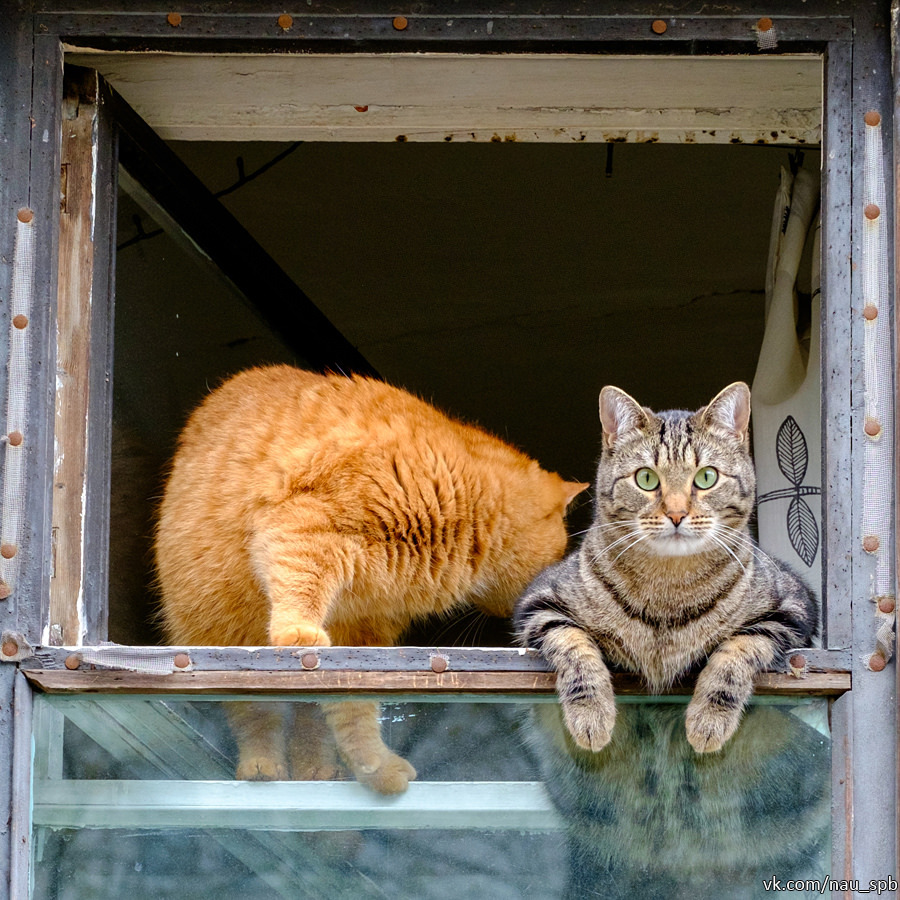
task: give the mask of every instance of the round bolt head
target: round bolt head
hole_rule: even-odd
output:
[[[864,212],[866,219],[873,221],[879,217],[880,213],[879,205],[872,203],[866,205]]]
[[[301,663],[304,669],[311,670],[315,669],[319,666],[320,662],[318,655],[313,652],[307,652],[302,655],[301,659]]]
[[[392,20],[393,27],[397,30],[405,30],[408,26],[408,21],[406,17],[402,16],[397,16]]]
[[[757,25],[757,29],[762,32],[766,32],[771,30],[773,26],[773,20],[769,17],[763,17],[758,20]]]
[[[652,22],[651,28],[654,33],[659,35],[664,34],[667,30],[667,23],[663,20],[659,19]]]
[[[2,643],[2,653],[4,656],[11,657],[16,655],[19,650],[19,646],[14,640],[8,639]]]
[[[804,669],[807,665],[807,658],[802,654],[797,653],[791,656],[789,660],[789,665],[794,669]]]
[[[865,551],[869,553],[873,553],[877,552],[880,546],[880,539],[875,535],[868,535],[864,537],[862,544]]]
[[[171,12],[166,17],[168,24],[173,27],[177,27],[181,24],[182,20],[182,15],[176,12]]]
[[[14,431],[9,433],[8,437],[8,441],[11,446],[20,446],[23,442],[24,439],[21,433],[22,432]]]
[[[878,603],[878,607],[881,612],[887,614],[893,613],[895,610],[895,600],[890,597],[882,597]]]
[[[17,220],[26,224],[32,222],[35,213],[29,208],[20,208],[17,213]]]
[[[867,304],[864,308],[862,313],[864,318],[868,321],[873,321],[877,318],[878,314],[878,308],[873,304]]]
[[[864,119],[866,125],[874,127],[879,125],[881,122],[881,116],[876,110],[870,110],[865,114]]]
[[[183,652],[175,655],[173,662],[174,662],[175,667],[183,669],[189,667],[191,662],[188,654]]]
[[[278,17],[277,23],[281,29],[286,30],[292,28],[293,20],[291,16],[287,14],[283,14]]]
[[[28,317],[22,314],[18,314],[12,320],[14,327],[20,330],[25,328],[28,324]]]
[[[881,432],[880,422],[874,418],[870,417],[866,419],[864,428],[865,433],[870,437],[877,437]]]
[[[6,544],[2,544],[0,547],[0,556],[6,559],[11,559],[16,556],[17,550],[14,545]]]
[[[869,660],[869,667],[872,671],[879,672],[883,670],[886,665],[886,661],[884,657],[881,653],[874,653]]]
[[[431,660],[431,667],[432,671],[439,674],[445,672],[449,665],[448,660],[441,656],[434,656]]]
[[[10,586],[4,581],[0,578],[0,600],[5,600],[9,598],[12,594],[12,590]]]
[[[81,659],[77,654],[73,654],[66,657],[65,661],[65,665],[66,669],[71,670],[76,670],[80,667]]]

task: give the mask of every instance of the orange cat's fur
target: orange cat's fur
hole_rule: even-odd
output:
[[[205,645],[391,645],[412,621],[472,602],[492,614],[510,616],[516,597],[539,570],[562,556],[567,542],[563,519],[566,504],[584,487],[541,469],[535,461],[478,428],[456,422],[404,391],[370,379],[319,375],[283,365],[242,372],[213,392],[192,416],[181,437],[159,514],[155,551],[165,629],[171,643]],[[359,779],[384,792],[402,791],[416,772],[381,742],[374,703],[334,703],[325,710],[341,754]],[[248,725],[246,716],[232,715],[240,752],[238,777],[283,778],[289,770],[285,748],[272,734],[275,717],[271,712]]]

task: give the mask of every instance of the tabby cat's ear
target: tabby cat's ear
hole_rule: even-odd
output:
[[[649,424],[648,414],[631,396],[618,388],[606,385],[601,391],[599,399],[600,418],[603,429],[603,437],[604,447],[611,448],[624,437],[646,428]]]
[[[707,406],[696,414],[700,425],[723,432],[730,437],[738,439],[743,442],[747,440],[750,420],[750,389],[745,382],[735,382],[722,390]]]

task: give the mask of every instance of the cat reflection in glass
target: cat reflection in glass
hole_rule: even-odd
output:
[[[774,864],[779,872],[813,873],[827,861],[829,809],[829,741],[799,718],[774,707],[747,707],[757,674],[781,661],[789,648],[808,646],[819,625],[814,595],[794,572],[759,549],[747,528],[755,498],[755,475],[749,447],[750,393],[745,383],[734,383],[699,410],[654,412],[613,386],[599,394],[603,441],[596,479],[594,521],[577,550],[539,575],[517,603],[515,621],[521,644],[538,650],[556,672],[559,705],[536,705],[528,734],[556,807],[568,824],[570,862],[566,897],[684,897],[721,895],[722,883],[745,884],[750,897]],[[650,692],[663,692],[688,672],[699,672],[689,704],[638,701],[619,705],[618,724],[610,667],[640,674]]]

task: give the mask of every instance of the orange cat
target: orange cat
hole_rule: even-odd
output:
[[[510,616],[515,599],[538,571],[561,557],[567,544],[563,516],[569,501],[588,485],[567,482],[485,431],[454,421],[405,391],[365,378],[315,374],[284,365],[241,372],[211,394],[194,413],[182,433],[160,510],[155,552],[166,632],[171,643],[202,645],[392,645],[412,621],[471,603],[495,615]],[[375,703],[327,703],[325,713],[342,757],[359,780],[385,793],[404,791],[415,770],[381,742]],[[290,770],[278,712],[256,710],[230,713],[239,747],[238,778],[284,778]],[[286,744],[317,741],[315,721],[304,716]]]

